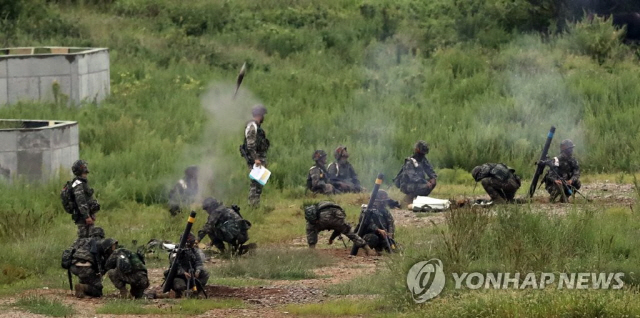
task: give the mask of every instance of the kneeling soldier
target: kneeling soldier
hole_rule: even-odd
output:
[[[229,208],[213,198],[208,198],[204,200],[202,208],[209,214],[207,222],[198,233],[198,242],[200,242],[207,234],[211,240],[213,245],[217,247],[223,254],[225,250],[225,242],[231,245],[233,253],[244,254],[254,244],[242,245],[249,240],[248,230],[251,226],[250,222],[243,219],[240,213],[240,209],[235,205]]]
[[[126,287],[126,283],[130,285],[130,295],[135,298],[141,298],[145,289],[149,287],[149,282],[144,260],[144,256],[139,253],[134,253],[121,247],[113,252],[106,262],[105,269],[112,283],[120,292],[120,297],[127,298],[129,294]]]
[[[332,244],[335,238],[342,234],[346,236],[355,244],[360,247],[365,247],[365,241],[356,234],[353,231],[350,225],[345,221],[346,215],[343,209],[338,205],[332,202],[323,201],[316,204],[309,205],[304,208],[305,218],[307,222],[306,227],[307,241],[310,248],[315,248],[318,238],[318,232],[325,230],[334,230],[329,240],[329,244]]]
[[[371,249],[375,249],[378,253],[385,249],[389,248],[390,253],[394,247],[393,242],[395,227],[393,217],[390,212],[386,209],[387,205],[391,205],[395,202],[389,198],[387,192],[383,190],[379,190],[375,200],[373,209],[369,212],[371,215],[368,220],[367,224],[362,224],[367,206],[363,205],[361,214],[359,219],[359,223],[357,227],[358,231]],[[360,232],[360,226],[364,226],[362,232]],[[386,245],[388,241],[391,246]]]
[[[501,163],[487,163],[475,167],[472,171],[472,176],[476,182],[480,182],[485,190],[490,196],[492,201],[496,203],[503,203],[513,201],[515,195],[521,184],[520,178],[515,174],[515,170]]]
[[[210,276],[204,267],[203,259],[200,257],[199,249],[195,246],[196,238],[192,233],[189,233],[186,243],[185,249],[179,251],[175,251],[170,254],[170,264],[173,264],[174,257],[178,257],[178,269],[171,288],[175,293],[176,297],[180,298],[185,291],[193,286],[197,286],[195,280],[199,281],[200,285],[204,288]],[[164,272],[165,278],[168,274],[169,270]]]

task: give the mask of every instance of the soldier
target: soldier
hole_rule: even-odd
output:
[[[330,184],[328,173],[325,167],[327,154],[324,150],[316,150],[311,158],[317,163],[310,168],[307,179],[307,189],[315,193],[330,194],[334,194],[336,191],[331,183]]]
[[[306,227],[307,241],[310,248],[315,248],[318,238],[318,232],[326,230],[333,230],[329,240],[330,246],[336,238],[342,234],[346,236],[356,245],[360,247],[365,247],[365,241],[353,232],[351,225],[345,221],[346,215],[343,209],[334,202],[323,201],[316,204],[309,205],[304,208],[306,222]]]
[[[349,155],[345,146],[340,146],[335,150],[334,155],[336,161],[329,165],[328,172],[329,177],[334,188],[335,188],[342,192],[361,192],[362,190],[358,177],[353,167],[348,160]]]
[[[517,191],[521,184],[520,177],[515,174],[515,170],[501,163],[487,163],[475,167],[472,171],[472,176],[476,182],[480,182],[485,190],[489,195],[494,203],[499,203],[512,202]]]
[[[196,246],[196,237],[191,233],[189,233],[187,239],[186,245],[184,250],[177,252],[181,254],[177,256],[175,252],[171,252],[170,257],[170,264],[173,264],[174,257],[179,256],[177,272],[171,288],[175,293],[177,298],[181,297],[183,292],[187,291],[187,285],[189,282],[189,286],[195,286],[194,278],[198,280],[204,288],[209,278],[209,274],[204,267],[203,260],[199,250]],[[164,274],[165,278],[168,274],[168,269]]]
[[[181,212],[181,208],[189,205],[193,203],[198,193],[198,179],[197,181],[198,170],[198,166],[190,166],[185,169],[185,174],[184,178],[179,180],[178,182],[169,193],[169,210],[171,215],[174,216]]]
[[[107,260],[105,265],[105,269],[109,278],[113,284],[120,292],[120,297],[124,298],[128,298],[129,292],[127,291],[126,284],[130,284],[130,295],[137,299],[142,297],[145,289],[149,287],[149,283],[143,255],[139,253],[135,253],[123,248],[119,248],[113,252]]]
[[[77,236],[80,238],[85,238],[89,236],[89,232],[93,228],[96,217],[95,214],[100,210],[100,206],[97,200],[93,197],[94,191],[93,189],[89,187],[87,178],[89,171],[87,162],[83,160],[76,160],[72,166],[72,173],[76,176],[72,181],[72,188],[73,192],[75,213],[73,214],[73,218],[77,227]]]
[[[79,279],[80,283],[76,284],[74,288],[76,297],[81,298],[85,296],[98,297],[102,297],[102,276],[105,272],[105,263],[108,258],[117,247],[117,240],[111,238],[103,239],[98,239],[96,234],[96,237],[78,239],[72,247],[74,251],[72,255],[72,261],[69,269],[72,274],[76,275]],[[93,228],[92,233],[96,230]]]
[[[560,202],[567,202],[567,197],[571,195],[573,189],[578,190],[581,188],[580,177],[580,171],[578,162],[573,156],[573,151],[574,145],[572,141],[568,139],[562,141],[560,146],[561,152],[560,156],[555,157],[549,161],[550,170],[547,173],[544,178],[546,191],[550,194],[550,201],[554,202],[559,195],[560,197]],[[566,184],[566,187],[563,183],[563,180]]]
[[[198,233],[198,243],[207,235],[208,235],[213,245],[219,249],[221,253],[225,253],[225,241],[231,245],[233,253],[243,254],[248,250],[248,246],[243,245],[249,238],[247,230],[252,226],[250,222],[242,218],[239,207],[234,205],[231,209],[225,206],[220,202],[211,197],[204,200],[202,208],[209,214],[207,222]]]
[[[374,207],[371,211],[370,216],[361,233],[360,229],[367,206],[363,205],[357,228],[362,237],[366,242],[368,247],[375,249],[378,253],[387,247],[386,241],[388,237],[393,241],[395,229],[393,215],[385,208],[394,201],[390,199],[386,191],[380,189],[374,202]]]
[[[426,157],[429,151],[429,146],[425,141],[419,140],[414,147],[414,154],[406,159],[402,168],[394,180],[395,185],[405,194],[404,203],[409,204],[418,196],[428,196],[435,187],[436,183],[437,175]]]
[[[267,109],[262,105],[256,105],[252,110],[253,119],[247,123],[245,130],[245,137],[243,145],[240,148],[240,152],[247,161],[248,166],[250,171],[254,165],[259,166],[267,166],[267,153],[270,143],[266,136],[265,132],[261,126],[267,113]],[[251,180],[250,189],[248,199],[250,206],[255,207],[259,206],[263,186],[255,180]]]

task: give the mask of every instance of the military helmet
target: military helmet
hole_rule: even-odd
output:
[[[107,251],[115,244],[117,245],[118,243],[119,242],[115,239],[111,238],[107,238],[102,240],[101,240],[99,244],[100,248],[101,249],[103,253]]]
[[[252,116],[262,116],[268,113],[266,107],[261,104],[258,104],[252,108]]]
[[[202,208],[207,211],[215,209],[221,205],[222,205],[222,202],[217,201],[216,199],[212,197],[208,197],[203,201]]]
[[[325,151],[323,150],[315,150],[313,154],[312,159],[315,161],[317,161],[321,159],[326,157],[327,155]]]
[[[78,160],[73,163],[72,168],[71,168],[74,175],[79,176],[83,174],[84,173],[89,173],[88,164],[86,161],[82,160]]]
[[[198,167],[194,165],[190,166],[185,169],[185,175],[190,177],[194,177],[197,176],[198,171]]]
[[[390,198],[388,194],[385,190],[379,189],[375,201],[377,202],[381,202],[388,201]]]
[[[561,150],[563,150],[570,149],[575,147],[573,141],[569,139],[566,139],[562,141],[560,146]]]
[[[420,153],[423,154],[428,154],[430,148],[428,143],[422,140],[418,140],[420,141],[417,141],[414,147],[415,151]]]
[[[92,227],[89,232],[89,236],[92,238],[97,238],[104,239],[105,235],[105,234],[104,230],[100,227]]]
[[[343,157],[343,154],[347,151],[347,147],[341,145],[336,148],[334,154],[335,159],[338,160]]]
[[[482,166],[476,166],[472,171],[471,173],[474,180],[479,181],[480,173],[481,173],[483,169]]]

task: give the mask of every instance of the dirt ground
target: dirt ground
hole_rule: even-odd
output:
[[[242,300],[246,308],[240,309],[218,309],[209,311],[197,317],[292,317],[283,305],[292,304],[316,303],[344,297],[327,294],[324,290],[327,286],[347,281],[362,275],[375,272],[376,268],[384,262],[385,257],[373,255],[369,256],[360,254],[355,257],[348,256],[351,244],[347,244],[347,249],[338,239],[331,247],[327,243],[328,235],[323,234],[317,247],[318,251],[332,257],[335,261],[332,265],[315,269],[316,278],[301,280],[270,280],[266,286],[242,287],[233,287],[216,285],[206,286],[210,298],[227,299],[231,298]],[[599,182],[584,185],[581,191],[590,201],[577,197],[573,203],[549,203],[544,189],[539,189],[534,198],[534,208],[542,212],[563,214],[574,208],[583,208],[592,204],[611,206],[635,208],[637,195],[633,185],[607,182]],[[31,295],[38,295],[59,300],[72,306],[77,312],[77,317],[111,317],[115,315],[95,315],[96,309],[110,300],[115,299],[116,295],[107,295],[101,299],[75,299],[69,290],[51,289],[28,290],[10,297],[0,298],[0,317],[5,318],[15,317],[26,318],[43,316],[25,312],[11,306],[19,298]],[[395,219],[396,227],[426,227],[443,223],[447,212],[433,213],[416,213],[403,209],[394,209],[392,213]],[[161,285],[164,268],[151,268],[148,273],[152,286]],[[307,246],[305,237],[299,237],[287,243],[287,247],[303,248]],[[165,300],[152,300],[152,304],[160,308],[168,306]],[[207,266],[217,266],[227,261],[213,258]],[[470,199],[489,198],[480,195]],[[117,317],[127,318],[136,316],[121,315]],[[144,317],[156,317],[148,315]]]

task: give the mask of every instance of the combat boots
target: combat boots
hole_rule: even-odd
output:
[[[79,298],[84,298],[89,286],[85,284],[83,284],[77,283],[79,284],[75,284],[74,288],[75,292],[75,296]]]

